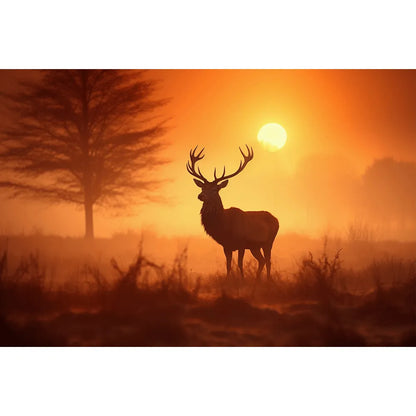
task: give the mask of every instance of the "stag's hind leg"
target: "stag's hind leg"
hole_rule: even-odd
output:
[[[267,272],[267,276],[268,280],[270,280],[271,266],[271,253],[272,245],[267,246],[263,247],[263,249],[266,265]]]
[[[260,276],[266,262],[260,250],[260,248],[254,248],[250,250],[253,256],[257,259],[258,263],[257,278],[260,278]]]
[[[243,265],[243,261],[245,250],[246,249],[239,249],[238,252],[238,266],[240,270],[241,276],[243,278],[244,278]]]

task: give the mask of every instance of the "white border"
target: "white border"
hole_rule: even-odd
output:
[[[413,415],[416,409],[413,383],[416,366],[413,349],[409,348],[142,348],[43,348],[33,349],[11,348],[1,350],[0,361],[2,372],[0,390],[2,394],[0,411],[7,416],[28,414],[41,415],[121,415],[134,414],[157,415],[173,414],[186,415],[256,415],[273,414],[296,415],[314,414],[325,415]]]
[[[50,0],[16,0],[2,3],[0,7],[2,48],[0,58],[0,68],[155,68],[396,68],[414,68],[416,61],[413,42],[415,35],[414,15],[411,1],[398,0],[394,2],[357,0],[341,1],[317,0],[313,1],[299,0],[283,1],[259,0],[255,2],[222,0],[201,1],[183,0],[154,0],[145,3],[131,0],[109,1],[73,0],[69,4]]]

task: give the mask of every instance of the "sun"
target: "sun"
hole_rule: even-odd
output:
[[[284,128],[280,125],[276,123],[269,123],[260,128],[257,137],[258,140],[267,151],[274,152],[280,149],[285,145],[287,138],[287,134]]]

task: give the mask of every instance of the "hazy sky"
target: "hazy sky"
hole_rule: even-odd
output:
[[[314,232],[341,222],[348,223],[360,212],[345,204],[368,166],[376,159],[391,157],[399,161],[416,161],[416,71],[328,70],[157,70],[146,73],[151,78],[159,80],[158,96],[172,98],[162,112],[171,118],[171,128],[164,138],[170,144],[167,153],[172,162],[161,170],[161,175],[170,180],[160,192],[171,199],[170,205],[152,205],[130,207],[131,216],[117,217],[98,209],[95,219],[96,236],[104,236],[131,229],[138,230],[141,226],[152,227],[164,234],[203,234],[199,216],[201,202],[197,200],[198,189],[185,169],[189,149],[199,144],[205,146],[205,158],[201,163],[201,170],[210,178],[216,165],[219,169],[225,164],[228,170],[235,169],[240,159],[238,146],[248,144],[254,148],[254,159],[238,177],[232,179],[227,187],[221,193],[225,207],[234,206],[248,210],[268,210],[280,219],[283,231]],[[71,206],[34,203],[22,199],[11,201],[0,196],[0,232],[30,232],[37,228],[45,233],[72,235],[83,235],[83,211]],[[279,123],[286,129],[288,137],[286,146],[274,153],[267,152],[257,143],[256,136],[261,126],[271,122]],[[0,71],[0,91],[13,89],[16,77],[34,76],[30,72]],[[325,202],[316,207],[314,196],[317,192]]]

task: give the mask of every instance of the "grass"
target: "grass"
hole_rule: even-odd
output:
[[[321,251],[304,255],[291,275],[284,276],[275,270],[271,281],[255,279],[255,262],[247,262],[245,280],[236,275],[226,278],[220,273],[194,276],[190,273],[188,265],[189,255],[186,247],[179,251],[170,265],[159,264],[145,255],[142,243],[131,265],[123,267],[113,257],[106,272],[96,265],[85,263],[79,266],[78,280],[54,285],[46,279],[48,265],[39,254],[30,253],[22,257],[15,267],[10,267],[8,250],[4,250],[0,256],[0,345],[87,345],[178,346],[216,345],[255,346],[309,346],[416,345],[416,262],[391,256],[373,261],[363,269],[355,270],[344,267],[341,250],[329,250],[326,243]]]

